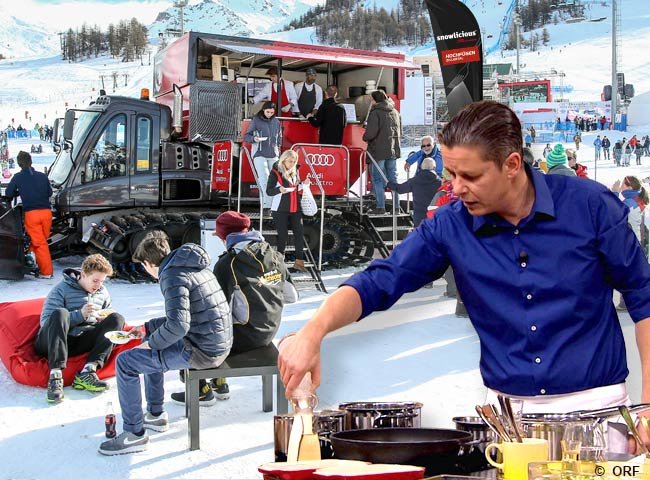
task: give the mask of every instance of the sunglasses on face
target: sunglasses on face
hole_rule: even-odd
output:
[[[424,144],[420,146],[422,147],[420,148],[425,148],[430,147],[433,145],[431,144]]]

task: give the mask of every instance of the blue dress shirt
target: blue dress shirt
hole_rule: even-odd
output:
[[[486,386],[508,394],[525,396],[569,393],[623,382],[628,374],[623,335],[612,300],[613,288],[622,292],[632,319],[636,322],[650,316],[650,266],[627,220],[628,210],[613,193],[594,181],[573,177],[544,175],[525,167],[535,189],[535,198],[531,213],[515,226],[495,214],[473,217],[459,200],[438,209],[433,219],[426,220],[399,245],[387,259],[373,261],[366,270],[357,274],[343,284],[356,288],[362,299],[362,318],[375,311],[389,309],[404,293],[414,291],[442,275],[450,264],[453,268],[458,288],[480,340],[481,351],[480,370]]]

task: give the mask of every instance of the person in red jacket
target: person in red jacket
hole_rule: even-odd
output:
[[[587,168],[585,165],[577,163],[577,154],[574,150],[570,149],[566,149],[566,151],[568,166],[576,172],[576,176],[583,178],[588,178],[587,172]]]

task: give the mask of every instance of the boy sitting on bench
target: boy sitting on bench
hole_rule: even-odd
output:
[[[156,318],[145,323],[143,343],[137,347],[119,354],[116,361],[117,384],[124,431],[116,437],[101,444],[98,451],[105,455],[113,455],[138,452],[146,449],[149,442],[145,429],[161,432],[169,428],[168,416],[164,409],[164,372],[172,369],[201,368],[217,368],[226,359],[232,344],[232,326],[229,308],[222,291],[212,272],[207,268],[210,264],[210,257],[200,245],[188,243],[171,252],[166,235],[160,232],[152,232],[138,245],[133,256],[134,261],[141,262],[148,273],[158,279],[165,302],[165,317]],[[144,374],[147,411],[143,415],[141,393],[140,374]]]

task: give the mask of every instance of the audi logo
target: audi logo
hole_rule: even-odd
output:
[[[228,157],[228,150],[219,150],[217,153],[217,161],[222,162],[223,162],[227,161]]]
[[[330,167],[334,165],[336,160],[335,156],[332,154],[328,154],[308,153],[307,157],[309,161],[313,166],[317,166]]]

